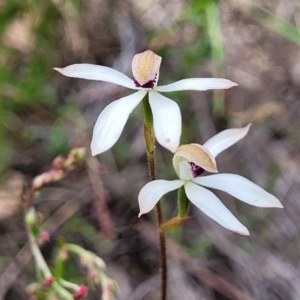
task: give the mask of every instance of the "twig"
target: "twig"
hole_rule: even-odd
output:
[[[98,175],[100,166],[99,162],[93,157],[88,157],[86,161],[88,168],[88,175],[95,195],[96,201],[95,201],[97,208],[97,213],[101,228],[103,232],[108,238],[113,239],[115,238],[114,226],[112,221],[110,212],[107,206],[106,199],[105,191],[103,187],[102,182]]]

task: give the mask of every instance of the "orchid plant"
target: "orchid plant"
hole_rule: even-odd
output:
[[[76,254],[79,258],[81,264],[80,268],[85,267],[88,281],[96,285],[100,285],[102,289],[102,293],[101,300],[116,300],[115,295],[118,289],[117,283],[106,275],[106,266],[103,260],[94,253],[83,248],[75,244],[69,244],[62,240],[54,263],[49,266],[42,253],[40,247],[50,240],[50,232],[41,230],[43,218],[42,213],[35,210],[32,204],[35,197],[38,196],[47,185],[62,180],[69,172],[82,165],[85,160],[86,152],[86,148],[73,148],[66,158],[59,156],[54,159],[51,169],[39,175],[34,178],[30,187],[22,191],[21,198],[24,210],[26,230],[33,257],[35,261],[38,281],[27,286],[27,292],[31,295],[30,299],[45,299],[82,300],[87,298],[89,290],[87,286],[73,282],[74,278],[68,278],[64,271],[66,263],[71,253]]]
[[[282,207],[279,200],[252,182],[238,175],[232,174],[217,174],[205,176],[200,176],[205,172],[217,173],[216,156],[243,138],[248,132],[250,125],[240,129],[230,129],[223,131],[210,139],[204,145],[194,144],[180,145],[181,127],[181,114],[178,105],[172,100],[160,94],[160,92],[167,92],[189,90],[227,89],[238,85],[228,79],[214,78],[192,78],[180,80],[167,85],[157,86],[161,61],[161,57],[149,50],[134,56],[132,62],[133,79],[118,71],[104,66],[85,64],[76,64],[61,68],[54,68],[65,76],[113,83],[137,91],[134,93],[117,100],[108,105],[100,114],[95,125],[91,145],[92,155],[97,155],[111,148],[119,138],[130,114],[138,104],[142,102],[144,114],[144,133],[150,177],[151,182],[147,183],[141,190],[138,197],[141,215],[147,213],[156,206],[157,214],[160,247],[161,293],[161,299],[165,300],[167,293],[167,277],[165,231],[163,229],[168,222],[164,223],[159,199],[172,190],[179,189],[178,198],[178,210],[177,225],[181,225],[187,214],[190,201],[207,215],[226,228],[243,235],[249,235],[247,228],[241,224],[213,193],[205,188],[214,188],[224,191],[246,203],[261,207]],[[176,173],[179,179],[171,181],[156,179],[155,168],[155,140],[164,147],[174,153],[173,164]]]

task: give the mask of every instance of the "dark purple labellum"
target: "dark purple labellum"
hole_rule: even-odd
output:
[[[154,79],[152,80],[151,80],[143,85],[139,85],[141,84],[135,79],[134,78],[134,83],[136,87],[141,88],[149,88],[153,89],[154,87],[154,85],[156,81],[157,74],[156,74]]]
[[[194,178],[198,177],[203,174],[205,170],[199,166],[192,162],[188,163],[190,164],[192,172]]]
[[[140,85],[135,79],[134,82],[134,83],[136,87],[141,88],[139,87],[145,88],[149,88],[153,89],[155,82],[155,80],[151,80],[145,84],[144,85]]]

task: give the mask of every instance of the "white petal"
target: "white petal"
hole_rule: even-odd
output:
[[[249,235],[249,232],[246,227],[239,222],[234,216],[215,195],[211,192],[206,189],[195,184],[191,182],[187,182],[185,185],[185,189],[186,193],[188,199],[208,216],[224,227],[237,233],[243,235]]]
[[[134,84],[133,80],[124,74],[114,69],[107,67],[98,65],[88,64],[74,64],[63,68],[53,68],[57,71],[66,76],[91,80],[95,80],[109,82],[126,87],[132,89],[137,89]]]
[[[189,79],[185,79],[166,85],[162,86],[158,86],[154,89],[159,92],[168,92],[186,90],[199,90],[201,91],[215,89],[227,89],[239,85],[227,79],[217,78],[191,78]]]
[[[283,207],[279,200],[275,197],[260,187],[249,180],[241,176],[234,174],[215,174],[217,175],[204,176],[193,179],[193,181],[204,186],[220,190],[225,192],[242,201],[254,206],[263,207],[276,207],[281,208]]]
[[[164,195],[169,192],[179,188],[183,186],[184,182],[180,180],[169,181],[165,180],[156,180],[148,183],[142,188],[139,194],[138,198],[140,210],[139,217],[143,214],[147,213],[154,208],[154,207],[163,195]]]
[[[97,120],[93,131],[93,135],[91,145],[92,155],[96,155],[105,151],[112,147],[116,142],[120,136],[130,114],[143,98],[147,92],[142,90],[130,95],[115,101],[110,104],[102,111]]]
[[[172,152],[175,152],[178,147],[180,142],[181,130],[181,115],[180,110],[177,104],[172,100],[166,97],[165,97],[154,91],[149,91],[149,101],[151,108],[153,116],[154,128],[155,135],[158,142],[164,147],[168,149]]]
[[[246,127],[242,128],[232,129],[228,129],[221,132],[214,136],[206,142],[203,146],[209,150],[211,154],[215,157],[222,152],[231,146],[236,143],[245,136],[248,132],[251,125],[252,124],[248,124]]]

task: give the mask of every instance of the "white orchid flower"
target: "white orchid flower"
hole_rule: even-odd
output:
[[[248,204],[260,207],[283,207],[278,199],[257,185],[242,176],[227,173],[204,176],[199,177],[204,171],[213,172],[217,172],[215,157],[220,153],[243,138],[247,133],[251,124],[241,129],[229,129],[221,132],[210,139],[204,145],[194,144],[182,145],[178,147],[173,158],[173,166],[179,179],[171,181],[163,180],[155,180],[145,185],[141,190],[138,197],[139,200],[140,212],[139,216],[149,212],[155,206],[162,196],[169,192],[184,186],[185,192],[188,199],[192,203],[208,216],[224,227],[242,235],[249,235],[247,228],[238,221],[234,216],[214,194],[205,187],[221,190]]]
[[[159,92],[168,92],[184,90],[195,90],[228,89],[238,84],[226,79],[212,78],[193,78],[181,80],[164,86],[157,86],[161,61],[161,57],[149,50],[134,56],[132,63],[133,80],[118,71],[108,67],[89,64],[76,64],[68,66],[64,68],[53,68],[65,76],[92,80],[96,80],[114,83],[138,91],[130,95],[115,101],[108,105],[101,113],[98,118],[94,128],[91,146],[92,154],[97,155],[107,150],[113,146],[119,138],[130,114],[136,106],[140,103],[147,93],[149,93],[149,101],[153,115],[154,130],[157,141],[164,147],[174,152],[179,145],[181,130],[181,114],[178,105],[170,99],[161,95]]]

